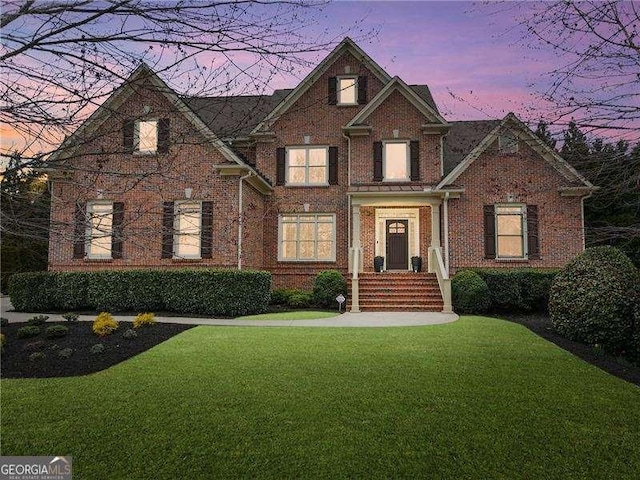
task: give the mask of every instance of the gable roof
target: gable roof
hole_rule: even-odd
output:
[[[448,175],[492,130],[500,124],[500,120],[482,120],[478,121],[457,121],[449,122],[450,128],[443,141],[444,176]]]
[[[380,80],[384,84],[388,83],[391,79],[388,73],[373,60],[356,44],[349,37],[345,37],[325,59],[295,88],[253,129],[251,133],[258,133],[272,120],[283,114],[323,75],[339,56],[346,52],[350,53],[370,69]]]
[[[570,182],[576,183],[583,187],[590,189],[596,188],[581,175],[553,149],[545,143],[510,111],[498,124],[494,126],[486,136],[470,151],[463,158],[443,179],[436,188],[438,189],[451,184],[497,139],[500,132],[507,128],[512,130],[518,132],[520,136],[526,138],[527,144],[552,166],[566,179]],[[463,126],[461,131],[467,130],[467,135],[469,131],[469,126]],[[482,126],[487,129],[491,124],[486,124]],[[472,144],[467,143],[467,148]]]
[[[388,83],[381,90],[344,128],[347,128],[362,124],[366,118],[382,104],[393,92],[398,91],[426,117],[432,122],[447,125],[446,120],[419,95],[414,89],[409,87],[403,80],[396,76]]]
[[[439,110],[432,95],[428,85],[421,85],[409,85],[409,87],[420,97],[434,110],[439,113]]]
[[[82,142],[78,142],[84,134],[95,132],[109,117],[120,106],[135,92],[137,87],[148,81],[174,105],[178,111],[187,118],[199,133],[217,149],[225,159],[232,163],[253,171],[261,183],[260,187],[264,189],[270,189],[271,185],[251,167],[244,162],[217,136],[211,130],[163,80],[145,63],[141,63],[123,84],[116,88],[106,101],[92,113],[89,117],[73,134],[63,141],[62,145],[49,157],[48,162],[52,162],[60,159],[69,153],[75,151]]]

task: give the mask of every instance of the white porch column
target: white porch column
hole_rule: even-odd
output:
[[[360,245],[360,205],[352,205],[352,247],[350,250],[350,270],[352,274],[351,297],[351,312],[356,313],[360,312],[359,303],[359,272],[361,271],[362,259],[362,253]]]
[[[441,247],[440,236],[440,202],[436,203],[430,203],[431,213],[431,244],[429,248],[428,263],[428,273],[434,273],[436,267],[433,263],[431,252],[432,249]]]

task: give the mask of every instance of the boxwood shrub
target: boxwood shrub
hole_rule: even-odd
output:
[[[553,280],[558,273],[558,269],[533,269],[529,268],[515,269],[472,269],[486,282],[491,299],[491,311],[496,312],[520,313],[534,312],[545,313],[547,310],[550,290]]]
[[[634,320],[640,288],[640,273],[627,256],[618,249],[610,247],[594,247],[587,250],[566,265],[553,282],[549,306],[552,324],[559,333],[571,339],[592,345],[598,345],[613,353],[630,354],[635,349],[633,339],[636,326]]]
[[[313,295],[313,299],[318,306],[337,309],[338,305],[336,298],[339,294],[341,294],[346,297],[347,293],[347,284],[342,274],[336,270],[326,270],[317,274],[314,281]]]
[[[271,276],[269,272],[203,269],[152,270],[129,270],[86,272],[44,272],[15,274],[11,277],[9,289],[12,304],[17,311],[55,311],[84,310],[120,312],[127,311],[166,311],[226,316],[235,316],[265,312],[269,303]]]
[[[451,282],[453,307],[455,312],[462,313],[482,313],[487,311],[491,305],[491,299],[488,287],[485,281],[476,272],[469,270],[463,270],[455,274]]]

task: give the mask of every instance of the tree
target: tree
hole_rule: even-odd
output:
[[[540,120],[537,125],[535,132],[535,134],[549,146],[554,150],[557,142],[553,137],[551,133],[548,128],[548,124],[542,120]]]
[[[520,3],[524,17],[522,21],[522,43],[536,48],[551,49],[565,64],[550,71],[550,84],[544,83],[540,92],[543,98],[554,104],[555,110],[548,118],[552,124],[561,125],[571,120],[588,132],[604,130],[610,131],[628,131],[636,134],[640,126],[640,16],[640,9],[636,2],[611,0],[603,1],[590,0],[577,2],[568,1],[531,3],[527,2]]]
[[[4,3],[0,20],[3,36],[0,52],[0,122],[12,126],[16,140],[10,150],[17,150],[25,164],[56,149],[63,138],[73,132],[143,60],[183,95],[207,96],[265,92],[276,75],[283,72],[291,74],[308,65],[309,55],[325,50],[346,32],[339,28],[335,35],[311,35],[307,33],[315,24],[314,16],[322,9],[321,3],[298,0],[264,1],[260,0],[182,1],[111,0],[107,2],[61,0],[54,2],[30,0],[10,0]]]

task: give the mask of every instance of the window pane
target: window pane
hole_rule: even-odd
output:
[[[300,244],[300,258],[303,259],[313,259],[315,255],[314,249],[315,243],[316,242],[308,241],[301,241]]]
[[[306,149],[288,149],[289,159],[289,166],[304,166],[306,162]]]
[[[385,179],[408,179],[407,170],[407,143],[385,143]]]
[[[343,104],[356,104],[356,78],[344,78],[339,80],[338,89],[338,103]]]
[[[296,234],[297,230],[297,226],[294,222],[293,224],[289,223],[284,223],[283,226],[282,240],[285,241],[294,241],[294,243],[297,239],[297,235]]]
[[[332,252],[332,242],[318,242],[318,259],[321,260],[327,260],[332,258],[333,257]]]
[[[520,257],[520,258],[524,256],[523,247],[522,237],[510,236],[498,236],[498,257]]]
[[[157,149],[157,121],[140,121],[138,124],[139,145],[138,147],[139,151],[144,152],[155,152]]]
[[[497,220],[498,235],[522,235],[522,215],[498,215]]]
[[[196,257],[200,255],[200,235],[191,235],[181,234],[183,235],[178,235],[176,249],[176,254],[179,256],[187,256]]]
[[[178,203],[177,208],[175,227],[176,231],[174,236],[175,252],[176,256],[183,257],[200,257],[200,228],[201,218],[200,203],[196,202],[189,203]]]
[[[320,167],[309,167],[309,183],[313,184],[316,183],[326,183],[326,166]]]
[[[313,241],[315,238],[315,230],[316,226],[315,223],[300,223],[300,232],[299,239],[302,241]]]
[[[521,214],[523,210],[524,209],[520,206],[498,206],[497,205],[496,210],[498,214]]]
[[[327,163],[327,150],[324,148],[310,148],[309,151],[309,166],[325,166]]]
[[[335,217],[328,215],[301,214],[297,216],[289,215],[282,217],[283,221],[280,222],[280,239],[281,243],[280,258],[284,260],[315,260],[330,261],[334,259],[335,253]],[[296,219],[295,223],[288,223],[283,220]]]
[[[282,245],[282,257],[286,259],[296,259],[296,248],[297,242],[293,241],[284,241]]]
[[[332,235],[333,225],[331,224],[319,224],[318,227],[318,241],[331,241],[332,239]]]
[[[289,177],[288,181],[291,183],[306,183],[305,177],[306,173],[306,167],[289,167]]]
[[[88,256],[99,256],[110,257],[112,244],[112,204],[94,204],[89,206],[91,221],[91,226],[89,242]]]

